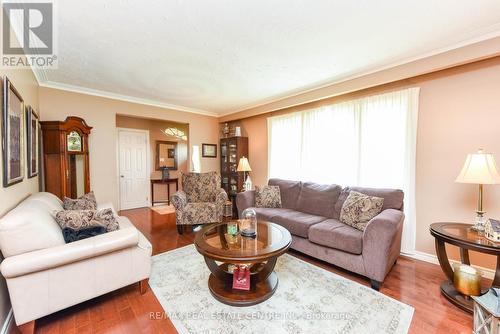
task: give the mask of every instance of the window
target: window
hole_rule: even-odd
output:
[[[268,166],[269,177],[337,184],[370,187],[399,188],[404,190],[406,219],[403,241],[403,249],[411,253],[414,249],[414,198],[416,133],[419,87],[372,96],[294,113],[268,118],[269,155]]]

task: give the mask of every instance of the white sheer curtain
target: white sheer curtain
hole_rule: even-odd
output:
[[[405,210],[406,218],[403,235],[402,252],[413,253],[415,246],[415,158],[419,87],[372,96],[310,110],[268,118],[269,157],[268,176],[289,179],[371,187],[399,188],[405,192]]]

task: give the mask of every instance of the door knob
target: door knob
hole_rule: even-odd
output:
[[[121,178],[124,178],[124,175],[120,175]]]

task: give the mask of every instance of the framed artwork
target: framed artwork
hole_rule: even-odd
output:
[[[7,77],[4,77],[3,88],[2,115],[2,143],[3,165],[3,186],[7,187],[22,181],[24,177],[24,116],[25,112],[24,107],[24,102],[21,96]]]
[[[202,157],[215,158],[217,157],[217,145],[215,144],[202,144]]]
[[[34,177],[38,175],[38,163],[39,141],[39,118],[37,113],[33,110],[31,106],[27,106],[26,109],[27,148],[27,157],[28,173],[27,177],[30,178]]]

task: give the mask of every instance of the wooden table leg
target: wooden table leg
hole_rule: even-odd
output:
[[[500,256],[497,256],[497,261],[496,270],[493,282],[492,283],[492,287],[500,287]]]
[[[151,205],[154,206],[154,182],[151,182]]]
[[[170,205],[170,184],[171,183],[167,182],[167,205]]]
[[[468,249],[460,248],[460,253],[461,261],[463,264],[470,265],[470,263]]]
[[[30,321],[30,322],[17,326],[20,333],[23,334],[34,334],[35,332],[35,320]]]
[[[436,239],[435,240],[436,253],[441,267],[443,271],[447,277],[452,283],[453,281],[453,271],[448,260],[444,241]]]

